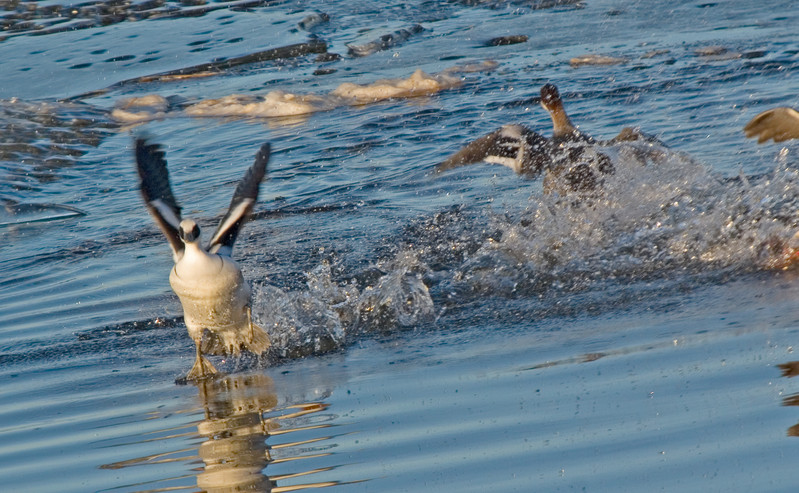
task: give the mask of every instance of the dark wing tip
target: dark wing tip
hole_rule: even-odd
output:
[[[255,161],[241,182],[254,182],[256,187],[256,196],[253,198],[257,198],[257,194],[258,186],[266,175],[267,169],[267,165],[271,156],[271,144],[267,142],[263,144],[256,154]]]
[[[138,158],[140,152],[143,153],[149,152],[160,149],[160,144],[156,143],[150,143],[151,139],[150,135],[143,133],[141,133],[134,136],[135,147],[135,151]]]
[[[271,147],[270,143],[264,143],[256,154],[254,165],[249,168],[235,190],[231,207],[240,199],[250,199],[257,200],[260,184],[263,180],[267,171],[267,167],[271,154]]]
[[[168,170],[164,152],[159,144],[155,143],[150,143],[144,138],[135,138],[135,153],[137,168],[141,181],[141,190],[146,202],[150,203],[154,200],[162,200],[171,206],[179,209],[170,188]]]
[[[255,165],[263,168],[265,173],[267,162],[268,164],[271,154],[271,144],[268,142],[263,144],[259,150],[256,155]]]
[[[156,222],[166,236],[175,254],[182,252],[183,244],[178,235],[178,225],[180,221],[181,209],[172,193],[164,151],[159,144],[148,142],[148,137],[138,136],[134,138],[135,144],[135,156],[140,182],[141,193]]]
[[[270,143],[264,143],[256,154],[255,162],[247,171],[236,187],[228,211],[221,221],[209,244],[209,251],[216,253],[221,247],[226,249],[225,254],[229,255],[240,229],[247,220],[258,198],[260,185],[267,171],[267,166],[271,153],[271,147]]]
[[[143,137],[135,137],[135,156],[138,170],[142,184],[142,192],[146,194],[156,193],[156,190],[150,189],[155,185],[166,182],[168,185],[168,174],[164,151],[161,148],[160,144],[154,144],[148,143],[148,139]],[[150,200],[151,198],[145,195],[145,199]]]

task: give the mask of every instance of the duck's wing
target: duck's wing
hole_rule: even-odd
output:
[[[781,142],[786,140],[799,138],[799,112],[791,108],[785,107],[779,107],[761,113],[754,117],[744,128],[746,137],[757,137],[760,144],[772,138],[775,142]]]
[[[135,138],[135,154],[138,172],[141,180],[141,193],[149,210],[156,222],[167,238],[172,249],[176,262],[182,255],[185,247],[178,234],[178,230],[181,219],[181,208],[177,203],[170,187],[167,165],[163,151],[159,144],[151,144],[144,138]]]
[[[491,133],[481,137],[471,142],[454,154],[436,165],[435,171],[439,173],[445,171],[458,167],[478,162],[484,161],[487,156],[494,153],[492,151],[500,146],[502,128]]]
[[[542,163],[540,157],[548,157],[547,139],[522,125],[510,124],[475,140],[436,166],[435,171],[439,173],[457,167],[483,161],[506,166],[512,169],[517,173],[533,175],[540,172]]]
[[[227,213],[221,221],[208,246],[209,252],[227,256],[231,255],[234,243],[241,228],[248,218],[257,201],[260,184],[266,174],[267,165],[270,157],[271,149],[270,143],[265,143],[256,154],[255,162],[248,170],[236,188]]]

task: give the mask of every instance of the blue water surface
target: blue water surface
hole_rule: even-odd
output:
[[[799,339],[799,281],[794,271],[768,269],[769,245],[789,239],[799,226],[798,142],[760,144],[744,137],[742,128],[756,113],[777,106],[799,106],[799,13],[792,2],[617,2],[613,0],[309,2],[299,1],[60,3],[51,0],[3,5],[0,44],[0,236],[0,483],[2,491],[291,491],[325,487],[350,491],[794,491],[799,429],[795,345]],[[210,383],[178,385],[195,357],[178,301],[169,288],[170,249],[142,203],[132,155],[132,136],[144,134],[164,146],[175,193],[184,210],[208,232],[225,211],[236,184],[263,141],[275,150],[253,219],[238,240],[234,255],[254,289],[253,312],[275,342],[269,356],[213,360],[226,376]],[[507,123],[522,123],[547,136],[552,124],[537,100],[542,84],[558,85],[574,123],[597,139],[610,139],[626,126],[639,127],[668,146],[658,166],[637,167],[621,159],[600,200],[582,205],[544,192],[541,182],[483,162],[436,175],[433,166],[468,142]],[[344,83],[368,84],[468,66],[457,85],[428,95],[340,105],[310,114],[282,118],[189,116],[180,109],[200,101],[235,95],[259,98],[271,91],[324,96]],[[125,99],[158,95],[172,104],[167,114],[135,123],[113,117]],[[320,41],[333,57],[314,53],[222,67],[222,61],[280,47]],[[211,63],[215,68],[201,77],[150,77]],[[577,64],[585,54],[618,58],[613,64]],[[493,46],[491,38],[525,34],[526,42]],[[374,43],[384,49],[355,57],[348,47]]]

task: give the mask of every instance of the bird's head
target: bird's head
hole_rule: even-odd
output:
[[[543,107],[549,111],[551,111],[562,104],[561,99],[559,92],[557,88],[554,84],[548,83],[543,86],[540,91],[541,97],[541,103]]]
[[[200,236],[200,229],[194,220],[190,219],[183,219],[179,225],[179,236],[184,243],[193,243],[198,241]]]

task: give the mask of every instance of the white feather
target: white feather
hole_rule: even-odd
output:
[[[150,204],[164,220],[172,226],[177,230],[180,224],[180,219],[174,212],[172,208],[160,199],[155,199],[150,202]]]

